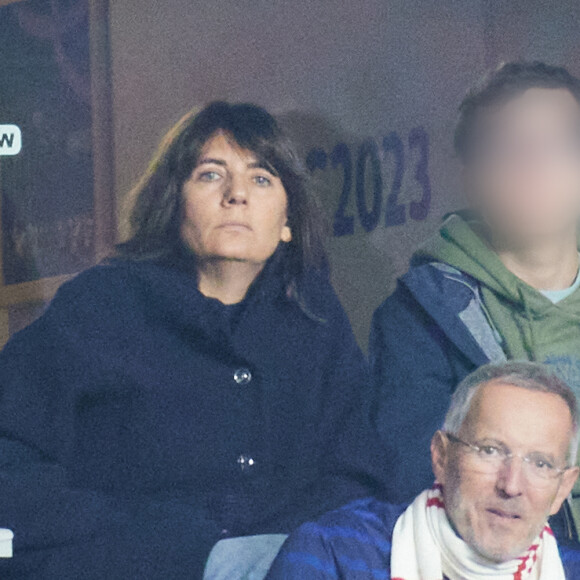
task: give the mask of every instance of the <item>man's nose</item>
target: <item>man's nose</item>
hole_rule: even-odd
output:
[[[526,480],[524,470],[524,461],[518,457],[509,457],[504,461],[498,472],[496,487],[497,489],[507,496],[514,497],[522,494],[525,486]]]
[[[248,191],[247,182],[243,179],[232,177],[227,183],[224,192],[224,196],[223,200],[225,205],[230,205],[247,204],[248,198]]]

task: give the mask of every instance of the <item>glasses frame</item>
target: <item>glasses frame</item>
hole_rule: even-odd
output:
[[[449,442],[462,445],[479,454],[482,452],[482,446],[468,442],[446,431],[440,432],[447,438]],[[510,461],[515,457],[519,458],[528,465],[532,464],[529,456],[516,453],[510,451],[505,453],[505,458],[503,458],[502,464],[506,464],[506,461]],[[545,477],[541,478],[546,481],[554,481],[563,475],[567,471],[573,467],[569,465],[563,468],[555,467],[552,468],[555,476]]]

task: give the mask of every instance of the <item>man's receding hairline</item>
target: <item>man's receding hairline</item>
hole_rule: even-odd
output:
[[[468,411],[460,427],[461,431],[465,425],[469,423],[476,405],[483,397],[485,390],[489,387],[500,387],[504,388],[509,387],[526,391],[531,395],[537,394],[540,395],[549,395],[555,397],[560,400],[567,410],[570,423],[570,429],[573,434],[574,430],[574,417],[566,400],[561,394],[547,390],[535,389],[528,388],[522,385],[512,384],[503,377],[495,377],[487,381],[479,384],[470,402]]]

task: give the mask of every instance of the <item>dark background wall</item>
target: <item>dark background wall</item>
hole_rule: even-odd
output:
[[[125,194],[143,171],[161,136],[182,114],[215,98],[258,102],[277,114],[298,140],[312,167],[332,233],[329,244],[335,285],[347,309],[361,345],[366,346],[370,316],[377,305],[393,290],[396,278],[404,271],[413,248],[435,230],[443,214],[458,205],[458,188],[450,144],[456,107],[467,86],[489,67],[511,58],[537,58],[566,65],[580,73],[580,3],[574,0],[551,2],[535,0],[360,0],[354,1],[320,0],[224,0],[217,2],[193,2],[189,0],[123,0],[110,3],[110,35],[113,115],[114,181],[120,208]]]
[[[132,0],[112,4],[111,17],[117,191],[121,197],[139,175],[161,134],[185,111],[215,98],[256,101],[281,116],[289,129],[299,138],[306,154],[314,148],[324,149],[326,169],[315,171],[323,204],[333,226],[343,189],[344,165],[332,168],[331,153],[338,143],[346,144],[354,168],[343,219],[340,215],[330,244],[334,281],[362,345],[366,345],[369,321],[373,310],[394,287],[395,279],[405,268],[412,249],[434,230],[444,213],[457,205],[457,187],[450,143],[456,107],[466,87],[488,67],[510,58],[541,58],[580,70],[580,3],[573,1],[548,2],[535,0],[443,0],[433,1],[381,0],[335,1],[228,0],[214,3],[198,3],[187,0]],[[375,199],[372,142],[376,143],[383,190]],[[357,160],[365,158],[364,203],[357,203]],[[402,177],[397,203],[387,208],[387,199],[397,178]],[[431,200],[411,213],[411,203],[422,201],[430,186]],[[343,146],[333,157],[343,161],[348,157]],[[416,177],[426,159],[426,175]]]

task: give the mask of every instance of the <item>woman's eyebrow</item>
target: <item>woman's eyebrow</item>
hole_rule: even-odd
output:
[[[269,164],[266,163],[262,161],[255,161],[247,164],[247,168],[250,169],[262,169],[266,171],[275,177],[278,177],[278,175]]]
[[[203,158],[198,161],[197,166],[199,166],[205,164],[214,164],[218,165],[226,167],[225,166],[227,165],[225,161],[220,159],[212,158]]]
[[[266,163],[261,161],[252,161],[247,164],[247,169],[262,169],[274,176],[277,177],[277,173]],[[208,164],[218,165],[223,167],[227,167],[227,162],[224,160],[216,158],[205,157],[200,159],[197,163],[196,167]]]

